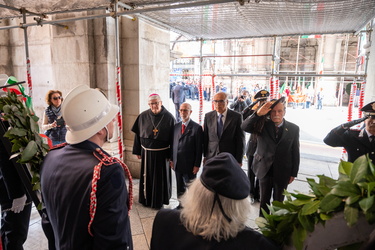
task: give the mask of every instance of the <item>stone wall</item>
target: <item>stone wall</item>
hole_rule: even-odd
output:
[[[45,96],[49,89],[57,89],[62,91],[64,96],[73,88],[80,84],[86,84],[93,88],[101,88],[112,103],[117,103],[116,92],[116,74],[115,25],[113,17],[62,23],[63,25],[54,25],[32,26],[27,28],[28,44],[30,59],[32,83],[32,93],[34,108],[41,121],[46,107]],[[126,145],[126,163],[129,159],[129,165],[134,176],[139,175],[139,161],[131,154],[133,135],[130,129],[137,115],[147,108],[147,98],[150,93],[158,92],[168,104],[169,92],[169,32],[160,29],[138,19],[133,21],[123,17],[120,20],[120,52],[122,97],[123,129],[124,140]],[[19,81],[27,81],[24,30],[18,29],[0,30],[0,73],[16,76]],[[63,19],[75,17],[79,17],[81,13],[70,13],[52,16],[52,19]],[[4,20],[0,24],[1,26],[18,25],[23,19]],[[27,23],[33,23],[33,19],[28,19]],[[101,12],[88,13],[93,15]]]

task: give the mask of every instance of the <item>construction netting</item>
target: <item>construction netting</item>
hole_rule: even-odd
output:
[[[237,1],[223,0],[201,0],[181,1],[159,0],[135,0],[131,1],[121,0],[120,15],[135,15],[194,39],[218,39],[252,37],[262,37],[291,35],[314,34],[356,33],[375,17],[375,0],[288,0],[284,1],[278,0],[241,0]],[[31,14],[52,14],[70,11],[82,11],[96,9],[110,9],[114,1],[106,0],[72,0],[68,1],[56,0],[0,0],[0,18],[7,18],[20,16],[19,9],[24,8]]]

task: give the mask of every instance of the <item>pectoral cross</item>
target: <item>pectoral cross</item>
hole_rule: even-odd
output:
[[[155,127],[152,131],[154,132],[154,136],[156,136],[156,133],[160,131],[156,128]]]

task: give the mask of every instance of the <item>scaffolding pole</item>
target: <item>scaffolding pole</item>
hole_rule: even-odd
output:
[[[347,33],[345,40],[344,50],[343,57],[342,62],[343,60],[342,67],[342,72],[345,72],[347,59],[348,50],[349,36]],[[343,93],[344,77],[341,77],[339,87],[338,100],[338,106],[342,107],[342,97]]]
[[[299,59],[300,45],[300,41],[301,37],[299,35],[298,38],[297,47],[296,60],[295,71],[296,75],[298,73]],[[298,88],[298,86],[297,86],[299,83],[300,77],[295,77],[294,82],[296,83],[294,84],[296,87],[296,91]]]
[[[114,18],[115,24],[115,47],[116,51],[115,55],[116,59],[116,90],[117,104],[119,107],[119,111],[117,115],[118,133],[118,146],[119,156],[120,160],[124,161],[123,154],[123,133],[122,112],[122,104],[121,83],[121,75],[120,54],[120,49],[119,26],[118,21],[119,23],[119,16],[115,14]],[[117,13],[118,9],[118,0],[116,0],[115,9],[115,13]]]
[[[200,67],[199,72],[200,70],[200,74],[199,95],[199,124],[202,125],[203,107],[203,93],[202,95],[203,89],[202,77],[203,67],[203,59],[202,55],[203,51],[203,38],[200,42]]]
[[[25,44],[25,48],[26,64],[27,82],[29,90],[29,94],[28,94],[32,99],[33,95],[32,85],[31,70],[31,66],[29,54],[28,42],[27,27],[23,27],[24,38]],[[23,21],[25,24],[26,22],[26,13],[25,9],[22,9]]]

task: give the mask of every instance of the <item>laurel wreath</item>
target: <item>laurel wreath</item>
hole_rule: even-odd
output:
[[[9,123],[9,128],[4,137],[8,138],[12,144],[11,155],[10,159],[17,158],[18,163],[27,165],[31,174],[31,184],[34,190],[40,190],[40,167],[45,156],[49,150],[49,146],[45,142],[39,133],[38,118],[35,114],[34,110],[26,105],[18,99],[16,94],[8,91],[7,95],[0,98],[0,109],[2,113],[2,118]]]

